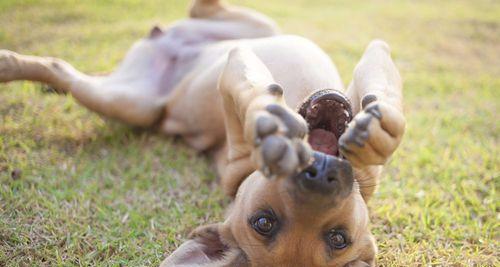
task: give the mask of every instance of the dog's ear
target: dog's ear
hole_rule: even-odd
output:
[[[166,259],[162,263],[160,267],[216,267],[234,266],[241,267],[245,267],[249,266],[248,261],[243,251],[233,245],[228,244],[233,242],[227,242],[228,235],[228,231],[224,231],[224,227],[223,224],[211,224],[209,225],[199,227],[192,232],[189,240],[185,242],[179,247]]]

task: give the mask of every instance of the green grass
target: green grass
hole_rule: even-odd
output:
[[[346,83],[351,79],[353,67],[372,38],[383,38],[392,45],[393,55],[405,81],[405,110],[408,122],[407,132],[401,147],[387,167],[378,192],[370,204],[373,229],[379,244],[379,263],[384,266],[498,266],[500,230],[500,162],[498,152],[499,137],[500,73],[500,3],[496,1],[413,1],[248,0],[232,2],[256,8],[276,19],[284,31],[309,37],[327,51],[335,61]],[[0,86],[0,266],[35,265],[156,265],[179,244],[190,230],[202,223],[220,221],[229,200],[223,196],[207,160],[175,140],[108,122],[77,105],[73,98],[41,93],[39,85],[28,82],[19,82]],[[134,40],[145,35],[153,23],[166,24],[185,15],[186,1],[101,1],[50,1],[2,0],[0,4],[0,47],[23,53],[61,57],[87,72],[111,71]],[[21,172],[19,179],[12,179],[11,171]]]

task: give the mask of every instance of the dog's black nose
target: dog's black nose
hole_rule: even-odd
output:
[[[302,185],[303,188],[310,192],[323,194],[348,195],[352,190],[354,180],[352,167],[348,161],[332,156],[319,152],[314,152],[314,162],[297,175],[297,182]]]

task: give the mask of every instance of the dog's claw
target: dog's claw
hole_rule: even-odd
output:
[[[306,167],[309,163],[311,159],[312,151],[310,147],[309,146],[305,146],[304,143],[299,141],[300,142],[295,141],[295,146],[299,157],[299,161],[300,167]]]
[[[404,131],[404,117],[398,111],[384,103],[376,101],[366,105],[364,110],[359,113],[349,125],[346,131],[339,140],[339,145],[340,151],[354,166],[367,165],[377,165],[384,164],[398,146]],[[390,132],[385,129],[394,128],[398,130],[396,134]],[[363,99],[364,104],[370,101]]]
[[[282,96],[283,94],[283,88],[278,84],[272,84],[268,86],[268,90],[270,94],[277,96]]]
[[[368,94],[364,96],[361,102],[362,109],[366,108],[370,103],[374,102],[378,99],[376,95],[372,94]]]
[[[267,167],[263,167],[261,170],[261,171],[264,175],[265,176],[271,178],[272,174],[271,176],[271,172],[269,168]]]

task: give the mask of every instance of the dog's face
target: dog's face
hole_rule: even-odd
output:
[[[313,164],[298,174],[288,177],[267,178],[259,172],[255,172],[248,177],[240,187],[234,202],[224,223],[201,228],[195,231],[192,237],[193,244],[201,244],[206,250],[196,251],[197,256],[203,255],[204,260],[197,266],[368,266],[373,264],[376,249],[374,240],[368,228],[368,213],[366,205],[360,194],[354,181],[351,167],[346,161],[321,153],[315,153]],[[180,247],[170,258],[172,262],[176,257],[192,258],[188,261],[192,263],[193,251],[186,253],[189,249]],[[176,261],[178,266],[183,261]]]
[[[253,173],[242,185],[226,223],[230,229],[236,243],[245,253],[253,266],[343,266],[362,257],[361,261],[372,262],[374,254],[374,241],[368,229],[368,214],[366,205],[360,194],[355,190],[351,167],[345,161],[320,153],[316,153],[314,163],[303,171],[292,177],[269,179],[257,172]]]

